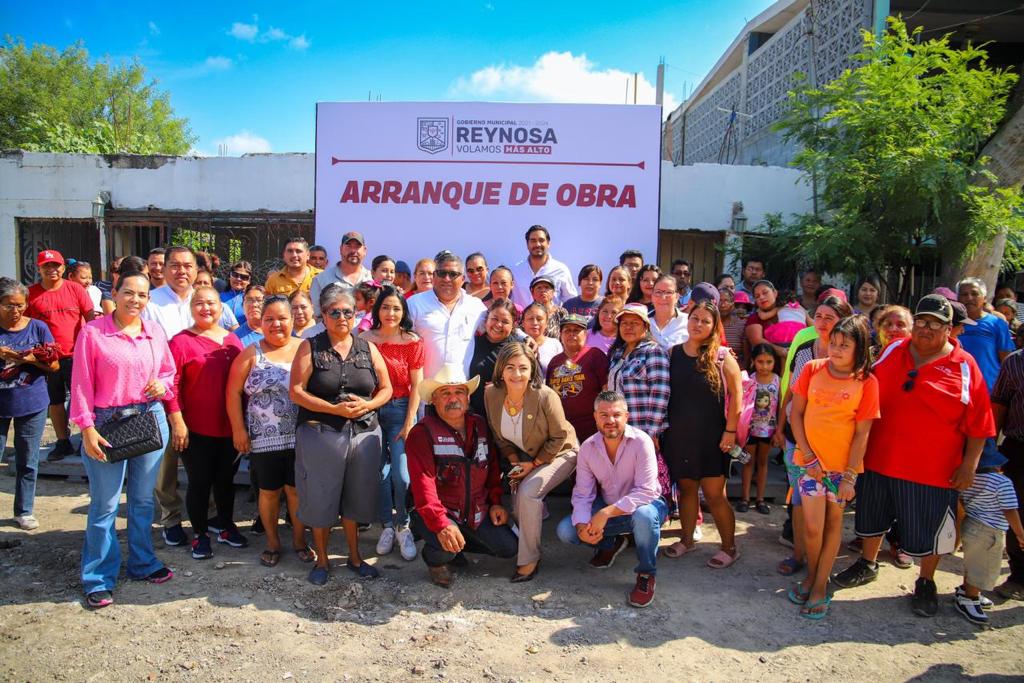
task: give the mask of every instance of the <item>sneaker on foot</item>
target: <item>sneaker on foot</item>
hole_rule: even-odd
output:
[[[697,525],[694,530],[693,536],[693,540],[695,543],[701,541],[703,537],[702,529],[700,525]]]
[[[385,527],[382,531],[376,546],[376,553],[379,555],[386,555],[392,553],[396,535],[395,529],[391,527]]]
[[[614,538],[614,546],[608,549],[597,548],[590,562],[590,566],[596,569],[606,569],[612,566],[615,559],[627,546],[627,540],[625,536],[621,535]]]
[[[228,526],[219,521],[217,518],[215,518],[208,521],[207,528],[208,532],[213,534],[216,536],[220,534],[224,530],[228,529]]]
[[[113,597],[111,591],[102,590],[93,592],[87,595],[86,598],[87,605],[92,609],[99,609],[113,604]]]
[[[380,574],[378,570],[364,561],[357,566],[348,561],[345,567],[362,578],[367,579],[373,579],[378,578]]]
[[[938,611],[937,588],[935,582],[919,576],[915,584],[915,590],[912,599],[912,611],[919,616],[928,617],[934,617]]]
[[[187,537],[180,523],[169,527],[164,527],[162,533],[165,544],[169,546],[181,546],[188,542]]]
[[[832,577],[833,583],[842,588],[851,588],[867,584],[876,580],[878,576],[878,567],[877,563],[872,563],[863,558],[859,558],[855,563],[846,569]]]
[[[987,610],[993,607],[994,605],[993,601],[982,594],[979,594],[978,600],[982,609]],[[963,586],[958,586],[955,590],[955,597],[967,597],[964,590]]]
[[[418,552],[414,536],[410,528],[406,527],[397,531],[397,541],[399,545],[401,555],[404,560],[410,561],[416,558]]]
[[[644,608],[650,605],[654,597],[656,580],[654,574],[638,573],[635,586],[629,595],[628,601],[631,606],[638,608]]]
[[[26,515],[14,516],[14,521],[22,530],[29,531],[39,528],[39,522],[31,513]]]
[[[437,567],[428,567],[430,579],[433,584],[443,588],[449,588],[452,580],[452,573],[445,564]]]
[[[66,457],[75,454],[75,450],[69,439],[60,439],[55,444],[48,455],[47,460],[49,462],[57,462],[62,460]]]
[[[913,558],[908,554],[898,545],[894,544],[890,544],[889,549],[892,560],[892,564],[898,568],[903,569],[908,569],[914,566]]]
[[[198,535],[193,539],[191,547],[191,552],[193,559],[200,560],[209,559],[213,557],[211,542],[207,534]]]
[[[251,526],[250,531],[254,535],[263,535],[265,531],[261,518],[257,517]]]
[[[143,578],[152,584],[161,584],[172,579],[174,575],[172,571],[166,567],[162,567]]]
[[[236,527],[233,524],[231,527],[220,532],[220,533],[217,537],[218,543],[223,543],[236,548],[243,548],[248,546],[248,539],[242,535]]]
[[[989,618],[983,610],[980,600],[970,598],[963,594],[958,592],[954,599],[955,607],[958,613],[973,624],[981,626],[986,626],[989,622]]]

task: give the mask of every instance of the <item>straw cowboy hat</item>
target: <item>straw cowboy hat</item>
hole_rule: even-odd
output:
[[[445,364],[433,378],[423,380],[418,387],[420,399],[426,403],[431,403],[433,393],[442,386],[457,386],[466,385],[469,394],[473,394],[479,386],[480,379],[477,375],[467,381],[463,368],[459,365]]]

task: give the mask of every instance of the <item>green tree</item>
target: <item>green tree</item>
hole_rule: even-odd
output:
[[[0,48],[0,148],[17,148],[33,151],[97,153],[186,154],[196,139],[189,130],[187,118],[175,117],[168,93],[157,90],[155,81],[146,79],[145,69],[137,60],[117,65],[102,61],[91,63],[86,49],[79,43],[59,52],[51,46],[37,45],[27,48],[21,40],[7,36]]]
[[[923,41],[899,20],[890,18],[887,32],[879,37],[865,30],[863,48],[855,57],[861,64],[818,89],[799,79],[777,128],[800,146],[793,162],[817,188],[816,212],[787,219],[775,215],[766,222],[773,250],[789,256],[795,263],[810,263],[839,275],[875,274],[888,281],[895,298],[906,301],[916,269],[936,253],[966,257],[1005,229],[1013,246],[1024,232],[1019,187],[1001,187],[981,151],[1003,118],[1007,99],[1017,75],[988,66],[986,52],[979,47],[951,48],[946,38]],[[1021,252],[1010,247],[1006,256],[1020,262]]]

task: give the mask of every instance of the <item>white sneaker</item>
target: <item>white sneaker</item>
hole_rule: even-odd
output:
[[[954,597],[955,609],[966,619],[972,623],[981,626],[987,626],[989,622],[989,617],[984,613],[979,600],[970,598],[965,595],[961,594]]]
[[[29,531],[37,529],[39,526],[39,522],[33,515],[29,514],[29,515],[14,516],[14,522],[23,530]]]
[[[396,533],[393,527],[386,527],[383,530],[376,546],[376,551],[378,555],[386,555],[391,553],[394,545]]]
[[[401,528],[397,533],[397,538],[402,558],[407,561],[411,561],[415,559],[417,555],[417,548],[414,536],[409,527]]]
[[[694,530],[693,537],[693,542],[699,542],[703,539],[703,534],[701,526],[697,525]]]

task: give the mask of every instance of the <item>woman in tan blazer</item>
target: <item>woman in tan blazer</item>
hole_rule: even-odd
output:
[[[579,445],[574,429],[567,420],[558,394],[544,384],[537,359],[521,342],[511,342],[502,349],[496,361],[492,385],[485,388],[485,405],[489,427],[500,453],[513,466],[508,476],[512,480],[515,497],[515,513],[519,527],[519,546],[516,571],[511,578],[512,583],[530,581],[537,574],[540,557],[540,544],[544,497],[574,472]]]

